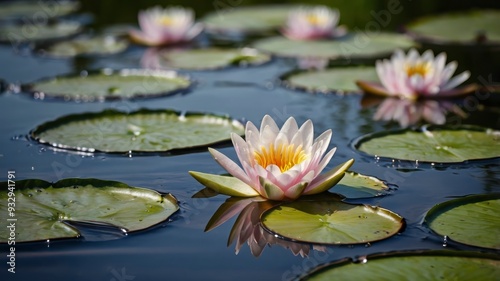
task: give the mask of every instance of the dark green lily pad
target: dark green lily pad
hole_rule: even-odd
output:
[[[464,244],[486,248],[500,249],[500,194],[496,194],[474,195],[452,200],[438,204],[429,210],[425,219],[426,224],[434,231],[441,236],[447,236],[447,238]]]
[[[300,6],[296,5],[270,5],[243,7],[234,8],[230,6],[223,5],[222,7],[216,6],[216,11],[209,14],[202,19],[207,31],[211,33],[232,34],[255,34],[264,33],[276,30],[285,24],[289,11]]]
[[[84,55],[109,55],[123,52],[129,45],[128,41],[111,36],[97,36],[99,37],[85,38],[80,38],[56,43],[46,46],[39,46],[37,49],[40,54],[55,57],[72,57]]]
[[[88,113],[68,115],[41,125],[31,132],[31,137],[39,142],[59,148],[89,152],[125,153],[132,152],[169,152],[196,149],[228,141],[231,133],[244,134],[244,125],[237,121],[228,117],[201,113],[182,113],[171,110],[141,110],[129,113],[113,110],[106,110],[99,113]]]
[[[167,71],[139,69],[126,69],[115,71],[108,69],[88,73],[74,74],[46,79],[22,86],[24,92],[32,93],[36,99],[42,99],[50,98],[63,99],[67,101],[72,100],[88,102],[109,100],[139,98],[148,98],[169,95],[189,90],[191,83],[190,79],[184,76],[179,75],[173,71]]]
[[[418,129],[409,129],[380,132],[366,135],[354,140],[353,147],[358,150],[374,157],[424,162],[441,163],[457,163],[472,160],[476,160],[494,158],[500,157],[500,132],[479,127],[467,126],[456,127],[438,126],[424,126]]]
[[[259,53],[253,49],[228,49],[208,48],[206,49],[176,50],[162,52],[161,55],[162,61],[167,67],[179,69],[198,70],[203,70],[218,69],[230,66],[247,65],[255,65],[262,64],[271,60],[269,55]]]
[[[322,93],[326,94],[335,93],[361,93],[355,82],[356,80],[377,81],[378,77],[374,67],[354,66],[356,67],[338,67],[324,70],[314,71],[309,71],[293,72],[287,75],[282,78],[284,85],[290,88],[316,93]]]
[[[479,10],[457,13],[444,14],[420,19],[408,25],[407,30],[411,34],[420,40],[434,43],[451,44],[474,44],[478,43],[485,44],[500,44],[500,26],[497,21],[500,17],[500,10]]]
[[[76,35],[82,31],[82,26],[79,22],[62,21],[41,25],[6,24],[0,26],[0,42],[10,43],[14,45],[23,42],[33,42],[48,41],[65,38]]]
[[[281,57],[303,57],[316,58],[339,59],[370,59],[386,56],[392,53],[396,48],[405,49],[415,47],[415,43],[408,37],[404,35],[388,33],[367,34],[363,33],[348,34],[344,37],[334,40],[301,41],[291,40],[284,37],[272,37],[259,40],[254,43],[253,47],[260,51]]]
[[[461,280],[465,281],[470,280],[476,280],[493,281],[497,280],[500,275],[500,256],[492,254],[488,254],[475,252],[453,251],[412,251],[388,253],[369,255],[354,262],[350,259],[345,259],[317,267],[299,280],[322,280]]]
[[[145,229],[164,221],[179,209],[176,198],[169,194],[161,194],[153,190],[134,187],[118,182],[93,179],[65,179],[52,184],[42,180],[25,180],[0,183],[0,210],[5,216],[8,223],[15,223],[15,242],[41,241],[49,239],[68,238],[75,238],[80,236],[80,231],[73,226],[82,223],[89,225],[94,224],[98,227],[102,225],[108,225],[120,228],[126,233]],[[3,227],[0,230],[0,243],[6,243],[11,234],[9,228]],[[8,202],[16,204],[8,206]],[[15,198],[15,203],[11,198]]]
[[[66,15],[74,12],[79,9],[80,5],[78,1],[61,1],[13,1],[2,3],[0,6],[0,20],[20,20],[24,18],[32,20],[49,19]]]
[[[267,211],[261,217],[261,221],[264,227],[269,231],[284,238],[294,241],[323,244],[355,244],[372,242],[388,238],[398,233],[404,225],[404,221],[402,217],[388,210],[378,207],[363,205],[348,204],[338,200],[319,199],[311,201],[302,200],[282,204]]]
[[[389,186],[383,181],[375,177],[365,175],[350,171],[346,171],[341,181],[333,187],[331,191],[335,193],[340,194],[348,199],[367,198],[375,197],[384,195],[389,191]]]

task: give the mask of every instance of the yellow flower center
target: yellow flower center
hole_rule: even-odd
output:
[[[316,26],[320,26],[325,24],[327,20],[326,17],[322,16],[320,16],[312,14],[313,15],[307,15],[306,18],[308,22],[312,25]]]
[[[165,16],[161,16],[158,20],[158,22],[162,25],[167,26],[171,26],[175,24],[175,19],[171,18],[173,17]]]
[[[411,65],[406,65],[405,69],[407,73],[408,77],[410,77],[417,74],[423,77],[425,77],[428,72],[430,72],[430,71],[432,67],[430,63],[428,63],[418,62],[418,63]]]
[[[295,165],[300,163],[307,159],[307,156],[301,145],[295,148],[293,144],[281,144],[275,148],[273,143],[268,148],[261,146],[260,152],[255,151],[254,155],[256,162],[261,166],[265,168],[268,166],[273,164],[279,167],[281,172],[285,172],[291,168]]]

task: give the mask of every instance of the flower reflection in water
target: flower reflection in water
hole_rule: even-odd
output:
[[[219,226],[237,214],[239,214],[231,230],[228,240],[228,246],[236,242],[235,249],[236,254],[238,254],[243,244],[247,243],[251,252],[255,257],[259,257],[266,246],[278,245],[289,250],[295,255],[299,255],[303,257],[307,256],[311,249],[319,251],[323,251],[327,250],[324,246],[304,244],[281,239],[266,231],[260,224],[260,217],[263,212],[279,204],[279,202],[267,200],[261,197],[241,198],[231,197],[226,200],[218,209],[207,224],[205,231],[209,231]]]
[[[467,114],[452,100],[439,100],[427,99],[416,101],[405,99],[393,98],[379,99],[381,98],[364,97],[362,101],[363,106],[378,105],[378,107],[373,117],[374,120],[379,121],[395,121],[399,123],[401,127],[406,127],[417,124],[418,122],[423,121],[432,124],[436,124],[440,125],[446,123],[446,116],[448,113],[452,113],[461,118],[466,118]]]

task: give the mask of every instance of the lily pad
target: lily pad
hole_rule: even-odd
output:
[[[420,19],[408,25],[407,30],[411,34],[420,40],[434,43],[449,44],[474,44],[478,43],[485,44],[500,44],[500,26],[497,21],[500,17],[500,11],[496,10],[478,10],[466,12],[445,14]]]
[[[86,38],[82,38],[60,42],[45,46],[41,46],[37,47],[38,52],[44,55],[55,57],[72,57],[84,55],[109,55],[118,53],[124,51],[129,45],[128,41],[111,36],[97,36],[99,37]]]
[[[120,228],[126,233],[145,229],[164,221],[179,209],[176,198],[169,194],[161,194],[153,190],[142,188],[132,187],[119,182],[94,179],[65,179],[52,184],[42,180],[25,180],[0,183],[0,211],[7,216],[7,222],[15,224],[15,242],[41,241],[42,240],[64,238],[75,238],[80,236],[79,230],[73,226],[81,223],[98,226],[107,225]],[[10,229],[3,227],[0,231],[0,243],[6,243],[11,235]],[[10,198],[15,199],[15,207],[8,206],[8,202],[14,202]]]
[[[287,18],[290,10],[299,7],[298,5],[272,5],[254,6],[234,8],[229,6],[221,6],[223,7],[216,6],[216,11],[207,15],[202,19],[207,31],[211,33],[232,34],[255,34],[264,33],[276,30],[285,24]]]
[[[415,43],[408,37],[404,35],[389,33],[365,34],[367,33],[353,33],[341,38],[334,40],[300,41],[288,39],[284,37],[272,37],[259,40],[254,43],[253,47],[260,51],[280,57],[291,57],[295,58],[300,57],[338,59],[360,59],[377,58],[389,55],[396,49],[408,49],[415,46]]]
[[[356,66],[354,67],[338,67],[324,70],[314,71],[309,71],[293,72],[284,76],[282,79],[284,85],[290,88],[309,92],[329,94],[332,93],[361,93],[355,82],[357,80],[376,81],[378,78],[374,67]]]
[[[488,254],[475,252],[453,251],[412,251],[388,253],[369,255],[354,262],[350,259],[345,259],[315,268],[300,280],[406,280],[477,280],[492,281],[497,280],[500,275],[500,256],[492,254]]]
[[[472,160],[476,160],[494,158],[500,157],[500,132],[479,127],[467,126],[454,127],[440,126],[423,126],[420,128],[378,132],[366,135],[354,140],[352,144],[354,148],[362,152],[375,157],[423,162],[442,163],[457,163]]]
[[[0,20],[20,20],[24,18],[40,20],[43,16],[44,19],[49,19],[66,15],[74,12],[79,9],[80,5],[77,1],[59,1],[13,1],[2,3],[0,6]]]
[[[189,90],[191,83],[190,79],[173,71],[148,70],[136,69],[123,69],[118,71],[114,71],[109,69],[105,69],[98,71],[80,73],[40,80],[31,84],[27,84],[22,86],[23,91],[33,94],[35,98],[42,99],[51,98],[89,102],[109,100],[139,98],[148,98],[169,95]]]
[[[231,133],[244,134],[244,125],[237,121],[226,116],[222,116],[192,112],[182,113],[171,110],[141,110],[129,113],[113,110],[106,110],[99,113],[88,113],[68,115],[41,125],[31,132],[31,137],[39,142],[59,148],[89,152],[125,153],[132,152],[180,152],[190,149],[198,149],[208,146],[228,141]]]
[[[255,65],[262,64],[271,60],[269,55],[259,53],[255,50],[246,48],[242,49],[228,49],[208,48],[206,49],[176,50],[162,52],[161,56],[162,60],[165,65],[172,68],[194,70],[204,70],[217,69],[235,65]]]
[[[464,244],[486,248],[500,249],[500,212],[500,194],[473,195],[452,200],[438,204],[429,210],[425,219],[426,224],[434,231],[441,236],[447,236],[447,238]]]
[[[324,244],[355,244],[372,242],[388,238],[398,233],[404,225],[404,221],[402,217],[388,210],[378,207],[363,205],[357,205],[345,203],[339,200],[319,200],[310,201],[302,200],[282,204],[267,211],[262,215],[261,220],[262,224],[267,230],[279,236],[293,241]]]
[[[24,42],[33,42],[48,41],[65,38],[76,35],[82,31],[82,26],[79,22],[63,21],[59,21],[54,23],[40,25],[6,24],[0,26],[0,42],[15,44],[18,44]]]
[[[389,189],[389,186],[383,181],[375,177],[365,175],[350,171],[346,171],[342,179],[331,191],[338,194],[344,196],[349,199],[365,198],[369,198],[374,197],[385,195]]]

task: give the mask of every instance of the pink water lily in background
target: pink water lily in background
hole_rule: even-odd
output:
[[[289,118],[280,129],[270,116],[266,115],[262,121],[260,130],[251,122],[246,123],[245,140],[234,132],[231,136],[233,144],[242,167],[238,165],[225,155],[214,149],[208,149],[214,158],[232,177],[214,175],[191,171],[190,174],[202,184],[220,193],[232,196],[252,197],[258,195],[271,200],[293,200],[302,195],[307,195],[319,193],[328,190],[341,180],[345,171],[354,163],[353,159],[341,164],[324,174],[320,174],[332,158],[336,148],[332,149],[325,154],[330,142],[332,131],[328,130],[313,140],[313,126],[312,121],[308,120],[299,128],[294,118]]]
[[[179,7],[162,8],[158,6],[149,9],[140,11],[138,17],[140,30],[131,30],[129,33],[131,39],[140,44],[151,46],[156,46],[173,44],[190,41],[202,31],[203,27],[201,24],[194,22],[194,12],[190,9]]]
[[[446,53],[441,53],[435,57],[432,50],[427,50],[421,55],[413,48],[406,54],[401,50],[396,50],[390,59],[378,60],[376,63],[376,69],[380,83],[369,81],[357,81],[357,85],[363,90],[368,93],[387,96],[403,98],[414,100],[421,98],[443,98],[465,94],[475,90],[475,86],[471,85],[460,88],[455,88],[470,78],[470,72],[466,71],[452,78],[458,63],[454,61],[446,64]]]
[[[340,15],[339,11],[335,9],[331,9],[325,6],[314,6],[312,7],[301,7],[293,10],[289,13],[286,24],[282,30],[283,35],[292,40],[310,40],[328,38],[340,36],[346,34],[346,28],[337,26],[339,21]]]

